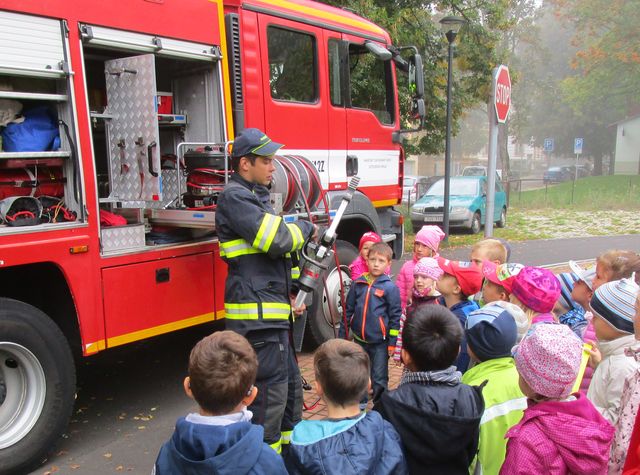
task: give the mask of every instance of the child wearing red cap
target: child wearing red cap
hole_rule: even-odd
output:
[[[440,243],[445,236],[444,232],[437,226],[433,225],[424,225],[418,232],[415,237],[413,249],[413,259],[407,261],[402,267],[396,280],[396,284],[400,290],[401,304],[404,313],[410,299],[414,279],[413,274],[414,267],[421,258],[428,257],[437,257]]]
[[[359,243],[359,250],[360,254],[349,266],[352,280],[355,280],[369,270],[367,263],[368,253],[371,246],[375,243],[381,242],[381,237],[376,233],[371,231],[363,234]],[[388,269],[385,273],[389,274]]]
[[[480,269],[475,265],[470,262],[452,261],[438,256],[437,260],[440,267],[444,272],[440,279],[437,282],[437,289],[442,295],[445,305],[453,314],[457,316],[463,328],[464,328],[468,314],[480,308],[475,301],[469,300],[469,296],[473,295],[481,290],[483,277]],[[467,342],[463,336],[460,352],[456,361],[454,364],[460,372],[464,373],[468,368],[470,360],[467,350]]]

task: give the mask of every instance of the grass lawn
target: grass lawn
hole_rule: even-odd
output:
[[[544,188],[511,194],[506,228],[494,228],[494,236],[513,241],[562,237],[640,233],[640,225],[636,214],[640,207],[640,175],[619,175],[617,176],[587,177],[576,181],[573,204],[571,204],[572,182],[549,186]],[[483,232],[473,235],[454,229],[449,238],[448,248],[473,244],[483,238]],[[413,244],[414,236],[406,205],[401,208],[405,216],[405,250],[410,250]]]
[[[640,209],[640,175],[616,175],[612,176],[595,176],[582,178],[576,181],[572,203],[572,194],[573,182],[567,182],[534,190],[512,193],[510,199],[512,208],[566,208],[578,210],[597,210]]]

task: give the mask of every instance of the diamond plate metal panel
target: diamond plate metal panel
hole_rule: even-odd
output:
[[[154,201],[154,197],[161,199],[160,178],[152,175],[149,169],[148,152],[152,153],[153,171],[159,174],[160,164],[158,123],[156,111],[156,101],[155,60],[152,54],[123,58],[105,62],[105,71],[108,106],[105,112],[113,117],[109,124],[110,171],[112,180],[112,190],[110,198],[126,201]]]
[[[101,229],[101,243],[103,252],[107,252],[119,250],[132,249],[140,248],[145,246],[145,230],[143,224],[135,225],[108,227]]]

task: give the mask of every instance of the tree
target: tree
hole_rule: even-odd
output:
[[[571,156],[573,152],[573,141],[575,137],[585,137],[584,154],[594,157],[594,174],[601,174],[603,157],[612,154],[614,143],[614,131],[609,125],[624,115],[630,104],[637,101],[638,93],[628,93],[640,81],[638,73],[624,80],[616,76],[619,66],[613,64],[621,59],[612,50],[603,57],[598,48],[605,48],[604,44],[611,41],[611,33],[620,29],[611,25],[605,26],[604,19],[611,17],[608,6],[621,7],[618,2],[604,2],[597,0],[587,2],[575,0],[555,0],[544,4],[535,26],[537,40],[519,52],[519,56],[528,59],[523,65],[523,74],[527,80],[519,83],[513,95],[518,105],[516,117],[520,138],[535,136],[537,145],[542,145],[542,141],[546,136],[555,138],[555,154]],[[623,59],[632,58],[632,54],[627,51]],[[617,19],[623,24],[628,24],[625,19]],[[633,13],[623,9],[628,14]]]
[[[339,7],[345,7],[379,24],[389,32],[395,45],[415,45],[423,55],[427,112],[424,132],[406,144],[408,153],[438,154],[444,151],[446,121],[447,40],[443,37],[438,20],[441,16],[452,13],[464,17],[468,22],[459,33],[456,45],[456,58],[453,88],[452,119],[454,136],[459,127],[458,123],[464,112],[488,101],[491,83],[491,70],[502,58],[499,48],[502,33],[512,28],[513,22],[506,14],[510,2],[506,0],[460,0],[438,1],[402,0],[327,0],[326,3]],[[399,75],[400,104],[402,115],[406,117],[410,104],[410,97],[403,76]]]

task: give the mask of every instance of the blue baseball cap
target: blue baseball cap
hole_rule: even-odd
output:
[[[284,145],[273,141],[263,132],[256,128],[246,128],[238,135],[233,143],[232,152],[232,157],[236,158],[245,156],[251,154],[262,156],[270,156],[276,153]]]
[[[490,303],[481,308],[470,313],[467,317],[465,325],[465,333],[468,345],[481,362],[498,358],[510,356],[512,347],[516,344],[517,336],[517,325],[513,316],[505,309],[493,303]]]

